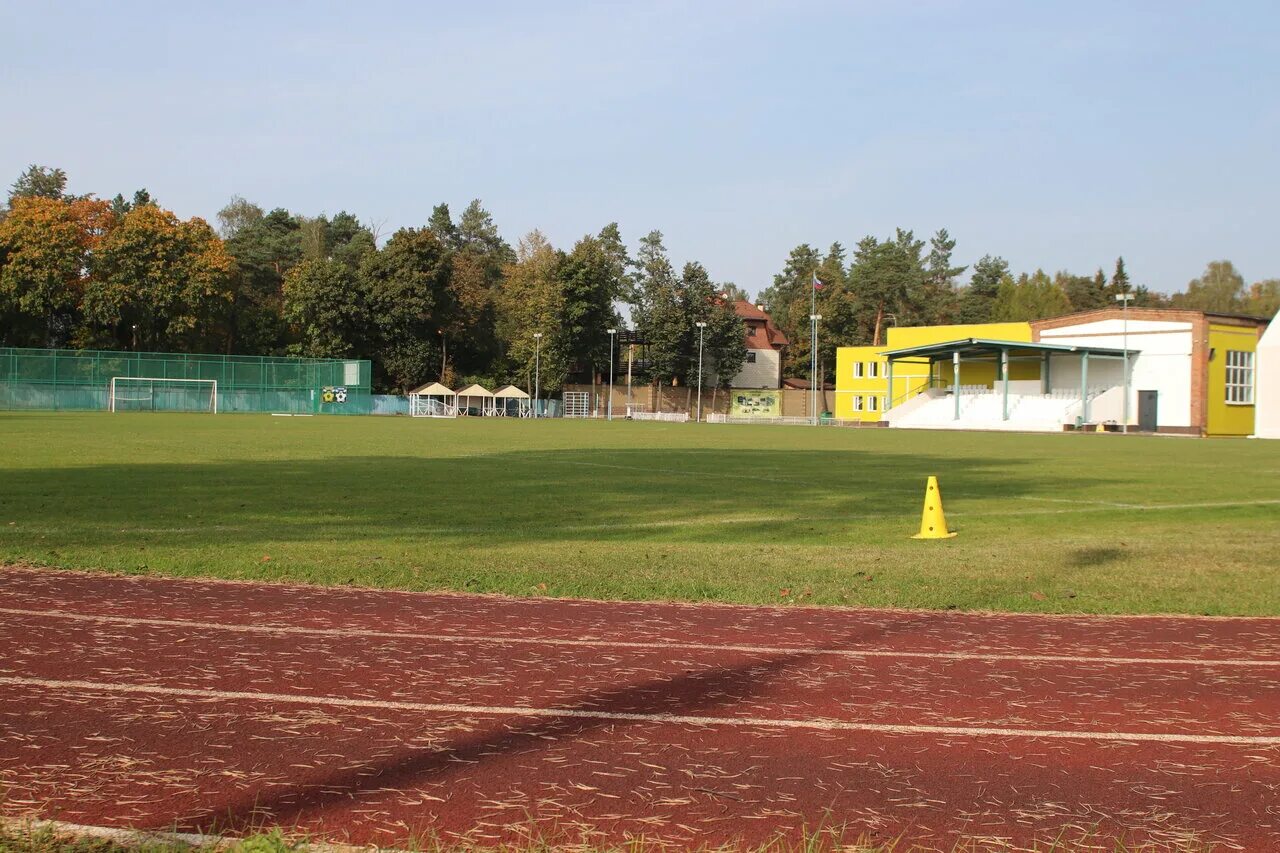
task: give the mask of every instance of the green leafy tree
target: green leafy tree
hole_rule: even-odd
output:
[[[506,374],[509,379],[534,392],[535,359],[538,365],[538,385],[541,392],[558,390],[568,377],[570,360],[568,341],[561,322],[564,312],[563,278],[559,269],[565,257],[551,245],[541,233],[535,230],[520,241],[514,262],[510,264],[501,283],[498,299],[498,327],[502,338],[506,343]]]
[[[591,381],[608,365],[611,341],[606,329],[618,327],[621,320],[613,304],[625,294],[625,266],[619,264],[607,240],[600,236],[588,235],[579,240],[570,253],[562,259],[559,269],[562,298],[562,324],[565,352],[571,363],[583,372],[589,372]]]
[[[814,272],[822,264],[823,258],[819,251],[806,243],[792,249],[782,271],[774,276],[773,283],[760,294],[760,300],[777,325],[792,342],[792,347],[788,349],[785,368],[791,372],[803,365],[806,372],[809,358],[809,290]]]
[[[913,314],[922,324],[933,325],[953,323],[958,318],[959,302],[955,281],[968,267],[953,265],[952,256],[957,241],[943,227],[930,239],[930,248],[919,293],[916,297]]]
[[[131,200],[126,200],[122,194],[118,194],[111,200],[110,204],[113,215],[118,219],[122,218],[134,208],[146,205],[158,205],[156,201],[144,187],[143,189],[136,190]]]
[[[9,202],[11,206],[16,199],[27,198],[63,199],[66,195],[67,175],[62,169],[45,167],[33,164],[17,178],[11,187]]]
[[[920,292],[925,276],[925,271],[922,256],[923,242],[915,239],[913,233],[899,228],[896,232],[894,239],[881,242],[872,237],[865,237],[858,245],[849,274],[849,285],[864,316],[864,323],[870,323],[869,339],[873,346],[881,345],[886,314],[892,313],[900,324],[915,318],[908,316],[911,296]]]
[[[959,316],[960,322],[967,324],[990,322],[994,305],[1002,280],[1008,273],[1008,264],[1003,258],[986,255],[973,265],[973,270],[968,287],[961,293]]]
[[[1108,287],[1108,298],[1113,299],[1115,295],[1130,292],[1131,288],[1131,284],[1129,276],[1126,269],[1123,257],[1118,257],[1115,263],[1115,267],[1110,281]]]
[[[340,262],[328,258],[303,260],[286,273],[283,288],[283,316],[292,328],[293,343],[289,347],[290,353],[298,356],[332,358],[369,355],[368,335],[370,324],[369,298],[363,280],[356,272]]]
[[[654,230],[642,238],[637,252],[634,296],[632,316],[641,337],[646,341],[645,352],[646,373],[651,383],[676,382],[687,373],[685,322],[687,318],[680,300],[680,287],[664,245],[661,232]]]
[[[1235,312],[1241,310],[1244,303],[1244,279],[1229,260],[1220,260],[1210,262],[1202,275],[1189,283],[1186,292],[1173,296],[1173,303],[1175,307],[1212,312]]]
[[[1037,270],[1032,275],[1023,274],[1015,281],[1007,274],[1002,277],[992,309],[991,320],[997,322],[1032,321],[1069,313],[1070,306],[1067,296],[1060,286],[1042,270]]]
[[[1275,317],[1280,310],[1280,279],[1267,279],[1253,284],[1250,288],[1244,306],[1244,312],[1256,316],[1271,318]]]
[[[366,255],[359,271],[368,300],[375,352],[375,372],[380,386],[405,391],[436,375],[433,366],[439,363],[439,332],[446,327],[456,307],[450,285],[452,272],[449,252],[431,229],[404,228],[396,232],[381,250]]]
[[[735,312],[731,301],[724,299],[721,291],[711,280],[705,268],[699,263],[694,262],[684,265],[681,280],[688,332],[689,368],[686,384],[696,386],[700,378],[704,387],[709,385],[717,391],[722,387],[728,387],[746,361],[746,341],[744,325]],[[699,322],[708,324],[701,330],[703,355],[702,376],[698,375],[697,354]]]
[[[288,272],[303,257],[301,221],[284,209],[276,209],[268,213],[242,198],[235,197],[218,215],[221,233],[226,237],[226,248],[235,261],[233,273],[233,296],[222,318],[223,349],[228,353],[266,353],[278,351],[284,344],[286,335],[283,314],[283,281]],[[325,252],[315,254],[316,259],[322,258]]]
[[[1093,276],[1075,275],[1065,271],[1060,271],[1054,275],[1054,281],[1064,292],[1073,311],[1086,311],[1108,307],[1107,282],[1101,269]]]

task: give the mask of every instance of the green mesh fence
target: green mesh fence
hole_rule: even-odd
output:
[[[109,410],[111,400],[110,387],[113,377],[136,380],[118,383],[117,410],[202,411],[207,407],[211,384],[201,383],[142,383],[137,379],[185,379],[216,380],[218,412],[275,412],[301,414],[369,414],[374,410],[370,361],[193,354],[0,348],[0,410]]]

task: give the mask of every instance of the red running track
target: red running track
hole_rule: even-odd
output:
[[[1019,845],[1089,836],[1175,846],[1189,839],[1247,850],[1280,850],[1280,619],[1059,617],[535,600],[185,581],[27,570],[0,571],[0,787],[4,812],[98,825],[206,831],[279,823],[337,840],[392,845],[431,835],[479,841],[508,840],[530,830],[568,840],[621,841],[635,836],[681,846],[755,843],[821,826],[843,826],[847,839],[898,840],[926,849],[950,849],[961,838]]]

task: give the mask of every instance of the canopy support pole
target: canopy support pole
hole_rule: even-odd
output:
[[[959,421],[960,417],[960,355],[958,350],[953,352],[953,379],[954,415],[953,420]]]
[[[1007,348],[1002,348],[1001,353],[1001,366],[1003,395],[1002,408],[1002,420],[1009,421],[1009,352]]]
[[[1081,380],[1082,402],[1082,418],[1084,423],[1090,423],[1090,403],[1088,395],[1088,376],[1089,354],[1087,351],[1082,354],[1081,363]]]

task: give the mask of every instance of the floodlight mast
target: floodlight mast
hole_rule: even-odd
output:
[[[540,340],[543,335],[541,332],[535,332],[533,336],[535,340],[535,394],[534,417],[540,417]]]
[[[610,337],[609,368],[608,387],[607,420],[611,422],[612,418],[613,383],[614,365],[614,345],[616,338],[617,328],[609,328],[606,330]]]
[[[1130,417],[1130,361],[1127,343],[1127,306],[1134,297],[1131,292],[1127,291],[1115,295],[1115,300],[1122,303],[1122,331],[1124,368],[1123,369],[1123,386],[1122,433],[1127,433],[1128,424]]]
[[[821,373],[818,346],[818,323],[822,318],[822,314],[812,313],[809,318],[811,322],[811,341],[812,345],[811,362],[811,382],[810,395],[813,414],[813,424],[817,425],[819,421],[818,385],[821,380],[819,374]]]
[[[699,330],[698,384],[697,407],[697,421],[702,422],[702,399],[703,377],[703,355],[704,333],[708,323],[701,321],[695,323]]]

